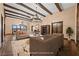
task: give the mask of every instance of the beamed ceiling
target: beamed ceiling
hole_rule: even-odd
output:
[[[53,15],[53,13],[57,11],[62,12],[62,11],[75,5],[74,3],[4,3],[5,16],[8,17],[20,19],[25,20],[31,21],[31,18],[37,13],[40,18],[46,17],[48,14]],[[36,9],[37,6],[37,11]]]

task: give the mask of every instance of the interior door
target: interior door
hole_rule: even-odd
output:
[[[1,14],[1,44],[3,41],[3,18]]]

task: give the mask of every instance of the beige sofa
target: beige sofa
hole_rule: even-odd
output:
[[[53,55],[57,55],[57,51],[58,52],[60,48],[62,48],[64,44],[63,43],[64,41],[63,34],[54,34],[52,35],[45,35],[41,37],[31,37],[29,43],[30,41],[30,55],[33,56],[47,56],[45,55],[49,56]]]

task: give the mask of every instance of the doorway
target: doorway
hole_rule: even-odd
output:
[[[3,41],[3,16],[1,14],[1,44]]]

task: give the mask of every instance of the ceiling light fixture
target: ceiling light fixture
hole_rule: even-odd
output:
[[[36,13],[32,18],[33,23],[34,22],[38,22],[42,21],[39,17],[37,13],[36,11]],[[36,10],[37,12],[37,8],[36,6]],[[37,4],[37,3],[36,2],[36,4]]]

